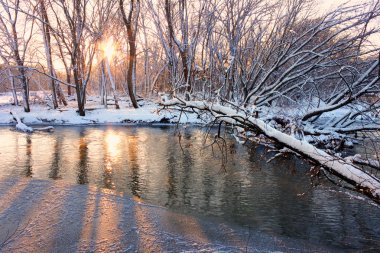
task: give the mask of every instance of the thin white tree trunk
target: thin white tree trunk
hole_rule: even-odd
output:
[[[11,85],[12,95],[13,95],[14,103],[17,107],[19,104],[17,96],[17,92],[15,79],[13,75],[12,74],[11,70],[7,71],[9,72],[9,77]]]
[[[120,109],[118,102],[118,97],[116,88],[116,84],[113,78],[113,77],[110,66],[108,58],[105,58],[105,63],[108,73],[109,78],[111,85],[114,97],[115,104],[115,108],[118,109]]]
[[[105,106],[106,109],[107,107],[107,101],[106,84],[106,80],[104,67],[104,63],[102,60],[100,67],[99,87],[100,92],[101,104]]]

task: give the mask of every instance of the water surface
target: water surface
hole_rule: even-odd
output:
[[[0,127],[0,177],[5,178],[21,176],[42,179],[62,180],[69,183],[91,185],[132,196],[139,201],[167,207],[176,211],[198,215],[216,217],[227,222],[263,231],[270,234],[305,240],[315,244],[325,245],[342,249],[365,249],[380,250],[380,208],[369,204],[367,200],[353,199],[322,180],[321,184],[315,187],[309,173],[310,165],[293,156],[278,158],[269,163],[266,162],[271,156],[263,146],[239,145],[231,137],[225,136],[225,143],[221,141],[210,146],[215,133],[211,133],[205,144],[205,131],[197,128],[180,128],[180,138],[175,127],[164,126],[158,127],[113,127],[57,127],[54,133],[42,133],[26,134],[12,131],[7,127]]]

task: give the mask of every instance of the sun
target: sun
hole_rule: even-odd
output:
[[[103,52],[104,55],[102,55],[110,61],[115,53],[115,46],[113,38],[111,37],[102,43],[101,48]]]

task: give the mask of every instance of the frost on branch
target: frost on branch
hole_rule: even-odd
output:
[[[171,107],[176,106],[184,108],[191,108],[204,111],[209,111],[213,116],[218,118],[221,120],[236,126],[243,126],[247,129],[258,131],[274,141],[283,145],[289,149],[317,163],[334,174],[352,184],[355,188],[378,201],[380,201],[380,180],[357,167],[351,162],[330,154],[323,150],[317,148],[311,144],[304,140],[299,140],[293,136],[282,132],[276,129],[269,124],[260,119],[246,114],[230,107],[217,104],[210,103],[203,101],[190,101],[190,102],[177,99],[173,99],[162,104]]]

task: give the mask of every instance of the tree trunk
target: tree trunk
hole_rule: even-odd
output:
[[[301,155],[315,162],[333,173],[353,186],[359,191],[374,199],[375,201],[380,202],[380,180],[372,175],[362,170],[354,165],[339,157],[331,155],[307,142],[308,141],[299,140],[292,136],[284,133],[272,127],[262,120],[245,114],[228,107],[217,104],[209,103],[202,101],[197,101],[187,102],[176,99],[163,103],[164,106],[177,106],[187,108],[194,108],[203,111],[207,111],[211,112],[213,116],[218,118],[221,120],[236,126],[240,126],[246,129],[258,131],[274,141],[283,145]]]
[[[132,104],[134,108],[138,108],[138,105],[135,97],[134,88],[135,84],[134,86],[133,79],[134,81],[133,74],[134,67],[136,60],[136,52],[135,43],[130,41],[130,48],[128,64],[127,79],[127,84],[129,95],[131,99]]]
[[[20,74],[20,78],[22,86],[23,92],[23,101],[24,111],[26,112],[30,112],[29,97],[29,87],[28,80],[26,76],[26,71],[24,65],[24,63],[20,56],[19,48],[17,43],[18,39],[15,22],[12,26],[12,31],[13,39],[15,43],[15,47],[13,49],[14,56],[17,64],[18,70]]]
[[[106,65],[109,78],[111,85],[112,90],[113,92],[115,104],[115,109],[120,109],[118,102],[118,98],[117,94],[116,85],[115,81],[114,81],[110,66],[109,61],[106,57],[105,60],[105,65]]]
[[[26,112],[30,112],[29,97],[29,88],[28,81],[25,75],[25,71],[23,67],[21,67],[20,72],[21,77],[20,77],[22,85],[23,91],[23,101],[24,111]]]
[[[49,22],[44,2],[44,0],[40,0],[39,4],[40,10],[40,14],[42,18],[42,28],[45,51],[45,52],[49,74],[50,76],[55,77],[55,72],[54,72],[52,59],[51,52],[51,42]],[[53,107],[54,109],[58,108],[57,96],[56,87],[56,83],[55,81],[52,77],[50,81],[51,83],[52,97],[53,103]]]
[[[104,60],[102,60],[100,66],[100,71],[99,84],[100,82],[99,87],[100,91],[101,103],[106,108],[108,107],[107,102],[107,89],[106,84],[105,71]]]
[[[78,69],[76,68],[74,68],[73,74],[74,78],[76,94],[77,98],[78,112],[80,116],[85,116],[84,101],[84,94],[82,94],[83,90],[83,85],[82,81],[79,77]]]
[[[66,79],[68,84],[70,84],[71,80],[71,76],[69,71],[67,69],[66,74]],[[68,91],[67,89],[68,96],[71,96],[72,94],[71,90],[71,86],[68,86]]]
[[[9,70],[9,77],[11,85],[12,93],[14,101],[14,103],[17,107],[19,104],[17,96],[17,91],[15,81],[14,75],[13,77],[11,70]]]
[[[134,88],[135,85],[133,81],[134,79],[133,77],[135,73],[134,72],[135,68],[134,67],[136,63],[136,35],[134,29],[133,31],[132,22],[132,17],[134,8],[134,0],[130,0],[130,9],[128,17],[127,17],[125,12],[124,9],[124,2],[125,1],[121,0],[119,2],[119,6],[121,11],[124,23],[127,29],[127,34],[129,46],[128,71],[127,69],[127,86],[129,94],[132,104],[134,108],[138,108],[139,107],[137,103],[137,101],[135,97]],[[137,1],[139,5],[139,0],[137,0]]]
[[[190,100],[191,86],[191,81],[190,72],[188,68],[188,62],[187,51],[185,51],[180,53],[182,61],[183,69],[183,73],[185,81],[186,86],[185,91],[186,96],[185,97],[188,102]],[[184,49],[187,50],[187,49],[188,48]]]
[[[192,89],[191,84],[191,66],[189,70],[188,57],[188,47],[189,49],[188,34],[187,25],[186,21],[184,16],[181,17],[182,37],[183,39],[181,43],[175,38],[173,25],[172,14],[172,8],[170,0],[165,0],[165,14],[168,26],[169,34],[169,43],[175,42],[176,45],[180,52],[180,56],[182,61],[182,71],[185,82],[186,87],[185,88],[185,98],[188,102],[190,99],[190,94]],[[185,15],[186,3],[184,0],[178,2],[182,13],[182,15]]]
[[[56,84],[56,89],[58,100],[59,103],[64,105],[65,106],[69,105],[68,104],[67,101],[60,84],[57,81]],[[69,86],[68,86],[69,88],[71,87]]]

